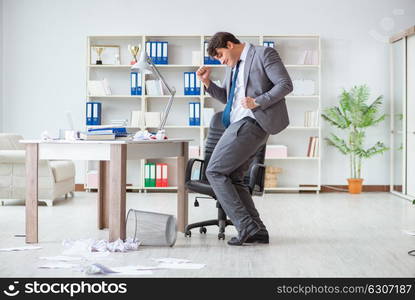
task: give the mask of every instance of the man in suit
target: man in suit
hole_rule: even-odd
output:
[[[265,144],[270,134],[277,134],[288,126],[289,120],[284,97],[292,91],[292,82],[276,50],[270,47],[256,46],[246,43],[241,43],[233,34],[225,32],[218,32],[211,39],[208,46],[208,54],[228,66],[223,86],[218,86],[210,80],[211,68],[204,66],[198,69],[197,76],[203,83],[208,93],[215,98],[226,105],[223,114],[223,123],[226,129],[223,135],[216,146],[206,170],[206,175],[222,207],[238,231],[238,236],[228,240],[228,245],[242,245],[246,243],[269,243],[269,235],[255,207],[247,186],[243,183],[243,177],[258,149]]]

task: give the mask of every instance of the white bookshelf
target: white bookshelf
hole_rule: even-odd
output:
[[[203,108],[212,107],[216,111],[223,110],[224,105],[205,93],[203,84],[201,87],[201,95],[184,95],[183,88],[183,72],[194,71],[203,65],[204,41],[209,39],[211,35],[95,35],[87,37],[86,87],[89,80],[107,79],[114,95],[99,97],[86,97],[87,101],[98,101],[102,103],[102,124],[107,124],[110,119],[130,119],[131,110],[152,111],[163,111],[169,96],[145,95],[145,82],[149,77],[143,78],[142,87],[143,92],[141,96],[129,96],[129,80],[132,57],[128,50],[128,45],[141,45],[143,50],[146,41],[167,41],[169,45],[169,65],[157,65],[167,82],[177,90],[170,114],[165,127],[168,137],[174,137],[185,136],[194,139],[190,146],[199,146],[202,159],[204,151],[204,140],[207,134],[208,127],[204,125],[204,119]],[[275,136],[270,137],[267,144],[283,144],[288,141],[288,158],[266,159],[266,164],[283,168],[283,173],[279,174],[278,181],[282,183],[276,188],[269,188],[265,191],[276,192],[310,190],[319,192],[321,179],[321,154],[317,157],[306,157],[309,136],[318,136],[321,150],[321,121],[318,127],[305,127],[304,123],[294,118],[287,129]],[[297,77],[312,78],[316,83],[316,93],[312,95],[287,95],[286,100],[290,115],[296,115],[303,110],[317,110],[320,114],[321,102],[321,63],[310,65],[299,64],[296,60],[301,51],[307,50],[311,46],[318,51],[318,62],[321,62],[321,44],[319,35],[237,35],[242,42],[248,42],[255,45],[262,45],[263,41],[274,41],[277,49],[290,75],[293,79]],[[144,187],[144,168],[145,160],[138,162],[128,162],[128,168],[127,182],[133,184],[126,188],[143,191],[150,190],[169,190],[173,191],[177,189],[177,181],[174,175],[175,169],[173,159],[150,160],[168,162],[170,166],[169,187],[165,188],[155,187]],[[119,45],[121,65],[96,65],[90,61],[90,45]],[[188,109],[188,102],[196,102],[201,103],[201,126],[189,126],[187,113]],[[212,68],[212,79],[223,81],[226,65],[206,65]],[[192,51],[201,51],[199,64],[192,63]],[[141,129],[156,129],[150,127],[146,127],[143,120],[139,128],[126,127],[130,131],[137,131]],[[87,163],[87,173],[97,167],[97,163]],[[86,185],[86,189],[91,188]]]

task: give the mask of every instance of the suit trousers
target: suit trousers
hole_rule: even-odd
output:
[[[238,231],[239,233],[248,228],[258,227],[261,229],[266,229],[256,209],[247,185],[243,181],[245,172],[247,171],[253,158],[261,146],[265,144],[269,136],[258,124],[255,120],[249,117],[246,117],[234,123],[227,128],[215,147],[206,170],[206,175],[211,186],[220,204]]]

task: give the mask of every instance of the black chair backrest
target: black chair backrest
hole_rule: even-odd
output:
[[[204,168],[202,171],[202,181],[208,181],[206,177],[205,170],[209,163],[211,156],[216,145],[223,134],[225,130],[222,121],[222,116],[223,112],[217,112],[212,118],[210,124],[209,129],[205,143],[205,146],[204,161],[205,159]],[[245,175],[244,180],[247,183],[249,183],[250,172],[253,165],[258,164],[264,164],[265,158],[265,154],[266,144],[264,144],[257,152],[251,163],[249,168]]]

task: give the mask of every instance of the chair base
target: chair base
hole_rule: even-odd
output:
[[[232,221],[228,219],[224,220],[223,220],[214,219],[210,220],[188,224],[185,228],[185,237],[191,237],[191,231],[189,230],[196,228],[200,228],[200,233],[206,233],[206,226],[211,226],[215,225],[219,227],[218,239],[223,239],[225,238],[225,234],[224,234],[226,226],[233,225]]]

